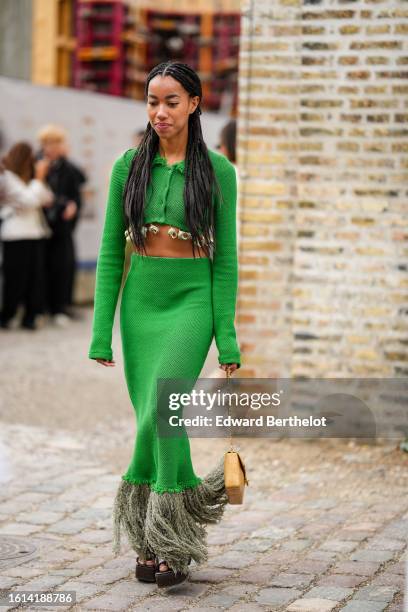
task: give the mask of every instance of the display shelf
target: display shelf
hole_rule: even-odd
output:
[[[161,4],[147,0],[33,0],[33,81],[42,84],[70,86],[143,100],[146,77],[151,69],[159,63],[169,60],[186,62],[197,71],[202,81],[203,93],[203,108],[216,111],[229,105],[228,100],[233,100],[230,112],[233,116],[236,112],[238,80],[240,32],[239,0],[197,0],[193,3],[182,0],[161,0]]]
[[[77,0],[76,7],[76,22],[77,48],[74,66],[74,83],[77,88],[99,91],[113,95],[122,96],[124,89],[124,44],[122,37],[127,11],[127,5],[120,0]],[[96,63],[104,60],[105,64],[102,72]]]
[[[230,94],[231,87],[236,90],[238,81],[231,76],[238,70],[240,21],[240,13],[191,12],[186,13],[176,9],[171,10],[145,8],[134,11],[136,28],[126,33],[126,77],[129,82],[126,90],[128,95],[141,99],[144,95],[142,84],[150,70],[156,65],[169,59],[185,62],[197,71],[202,81],[203,91],[203,107],[213,110],[219,110],[226,93]],[[234,105],[233,112],[236,104],[236,91],[233,92]]]

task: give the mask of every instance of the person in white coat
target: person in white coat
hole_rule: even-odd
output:
[[[21,324],[23,328],[34,330],[36,326],[35,322],[37,315],[43,312],[44,304],[44,257],[45,241],[52,235],[44,216],[43,208],[52,205],[53,195],[44,182],[48,169],[48,162],[43,160],[35,164],[32,146],[25,142],[19,142],[12,147],[2,161],[3,169],[1,178],[0,237],[3,248],[3,274],[2,305],[0,317],[0,324],[3,329],[9,328],[20,304],[24,305],[24,314]]]

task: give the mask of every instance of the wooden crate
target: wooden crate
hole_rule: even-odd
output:
[[[32,71],[31,78],[33,83],[48,85],[70,86],[72,82],[72,76],[73,56],[76,44],[74,33],[73,17],[74,13],[74,0],[33,0],[32,56]]]

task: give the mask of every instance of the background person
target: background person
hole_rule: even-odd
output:
[[[52,231],[52,235],[47,243],[46,256],[46,268],[47,308],[55,324],[65,326],[73,315],[72,310],[76,265],[75,246],[73,234],[79,218],[82,205],[81,192],[81,187],[86,180],[84,172],[67,158],[68,149],[66,131],[59,126],[47,125],[38,132],[38,138],[41,145],[41,151],[40,155],[49,161],[49,169],[46,178],[47,182],[54,194],[53,206],[47,210],[46,214],[48,223]]]
[[[239,174],[236,162],[236,141],[237,123],[235,119],[231,119],[222,127],[219,137],[219,143],[216,148],[229,160],[234,167],[236,172],[237,190],[237,195],[236,208],[237,212],[236,217],[236,222],[237,250],[239,250],[241,235],[240,208],[239,187]],[[218,368],[215,368],[208,376],[208,378],[222,378],[226,375]]]
[[[36,329],[35,318],[44,310],[44,260],[46,239],[50,236],[51,232],[44,218],[43,207],[51,206],[53,199],[52,192],[46,187],[45,180],[49,164],[45,160],[34,163],[34,157],[31,145],[25,142],[19,142],[13,146],[3,159],[4,169],[2,176],[2,203],[0,214],[2,220],[0,232],[3,246],[3,278],[2,307],[0,320],[2,329],[8,329],[20,303],[24,304],[25,310],[21,326],[32,330]]]
[[[134,132],[132,138],[132,143],[135,148],[139,146],[144,136],[144,131],[143,129],[139,129],[135,131]]]
[[[239,251],[241,232],[239,190],[239,174],[236,159],[236,143],[237,123],[235,119],[232,119],[225,124],[220,133],[220,137],[219,141],[218,150],[234,165],[236,172],[238,194],[237,195],[237,247]]]

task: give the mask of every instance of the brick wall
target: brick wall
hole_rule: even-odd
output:
[[[240,188],[241,205],[240,284],[238,307],[238,332],[243,351],[242,376],[389,377],[408,375],[408,156],[407,122],[408,80],[408,10],[402,2],[345,2],[341,4],[314,1],[303,5],[296,1],[244,0],[242,8],[238,157],[241,175]]]

